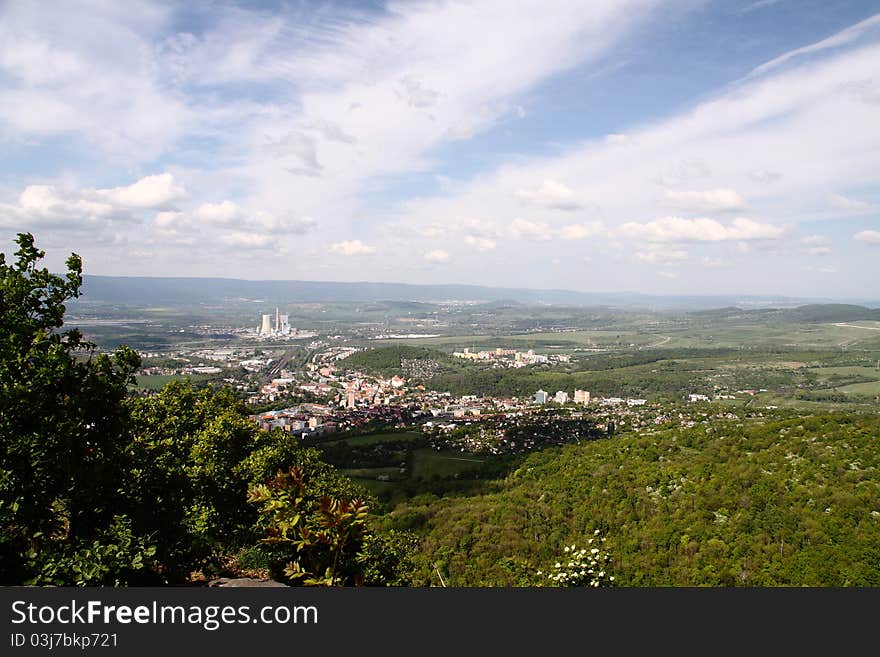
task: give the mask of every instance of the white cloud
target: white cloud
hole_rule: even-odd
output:
[[[115,209],[112,204],[103,202],[90,200],[79,190],[67,190],[48,185],[32,185],[25,188],[19,197],[19,207],[25,213],[34,217],[51,218],[64,218],[75,219],[79,216],[85,217],[104,217],[113,213]]]
[[[790,51],[756,68],[750,73],[750,77],[764,74],[782,65],[791,60],[825,50],[839,47],[853,42],[859,39],[863,34],[880,25],[880,14],[876,14],[827,38],[813,44]],[[773,4],[772,0],[763,0],[764,4]],[[754,4],[760,5],[762,0]]]
[[[221,235],[220,241],[229,246],[244,248],[264,249],[272,246],[275,241],[273,236],[254,233],[233,232],[229,234]]]
[[[612,133],[605,136],[604,141],[608,144],[614,144],[623,145],[631,143],[631,139],[628,135],[624,134],[616,133]]]
[[[478,251],[483,252],[496,249],[497,241],[494,239],[472,235],[466,235],[464,239],[465,243]]]
[[[465,219],[459,223],[459,229],[464,235],[464,240],[465,244],[480,252],[492,250],[496,249],[499,232],[495,225],[491,223],[473,219]]]
[[[575,210],[581,208],[582,204],[571,189],[565,185],[552,179],[545,179],[539,187],[532,189],[517,189],[514,194],[516,198],[523,202],[554,209],[565,210]]]
[[[366,244],[359,240],[347,240],[331,244],[330,250],[335,253],[346,256],[352,256],[369,255],[376,252],[376,247]]]
[[[586,223],[576,224],[571,224],[564,226],[560,229],[560,237],[566,240],[581,240],[586,239],[604,234],[606,230],[604,225],[599,221]]]
[[[198,220],[214,225],[227,226],[237,225],[244,219],[245,213],[237,204],[229,200],[225,200],[219,203],[205,203],[201,205],[193,212],[193,216]]]
[[[707,256],[702,256],[699,260],[700,265],[707,268],[719,268],[728,266],[728,263],[724,259]]]
[[[515,218],[512,222],[510,227],[511,233],[515,238],[538,241],[544,241],[552,238],[550,226],[548,224],[540,222],[532,222],[519,218]]]
[[[163,208],[174,202],[184,198],[186,194],[184,187],[175,180],[172,174],[166,173],[144,177],[128,186],[109,189],[99,189],[96,193],[98,197],[102,198],[115,205],[136,208]]]
[[[652,250],[650,251],[640,251],[635,254],[638,260],[647,264],[673,263],[688,260],[688,255],[687,251],[681,250]]]
[[[805,254],[813,256],[820,256],[827,255],[832,253],[832,248],[825,246],[818,246],[814,247],[810,247],[803,250]]]
[[[659,272],[658,271],[659,277],[660,276],[667,279],[673,280],[678,278],[678,274],[672,272],[663,271]]]
[[[718,221],[710,218],[698,218],[692,219],[676,217],[666,217],[645,223],[628,222],[622,225],[621,232],[626,236],[651,242],[701,242],[771,240],[781,238],[786,230],[782,227],[757,222],[746,218],[738,218],[726,226]]]
[[[154,219],[154,223],[158,226],[164,228],[170,228],[178,224],[184,219],[184,215],[182,212],[174,211],[164,211],[157,213]]]
[[[781,173],[764,169],[756,169],[749,172],[748,175],[752,181],[763,184],[770,184],[779,181],[782,177]]]
[[[439,239],[444,237],[447,233],[447,229],[442,226],[432,224],[418,229],[419,234],[424,237],[430,239]]]
[[[880,245],[880,231],[870,230],[865,230],[854,235],[854,239],[867,244],[876,245]]]
[[[866,202],[849,198],[839,194],[830,194],[828,197],[829,204],[834,208],[848,212],[857,213],[861,213],[870,212],[874,209],[872,205]]]
[[[436,249],[425,253],[424,257],[427,262],[437,264],[448,263],[451,259],[450,255],[447,251],[440,249]]]
[[[815,234],[810,234],[812,235],[805,236],[800,240],[804,245],[817,246],[827,245],[831,240],[826,236]]]
[[[703,191],[666,191],[663,197],[664,204],[683,210],[698,212],[718,212],[740,210],[746,206],[746,202],[736,191],[728,189],[716,189]]]

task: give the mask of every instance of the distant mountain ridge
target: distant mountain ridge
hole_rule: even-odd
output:
[[[779,308],[745,309],[737,307],[727,307],[691,312],[692,316],[703,317],[710,319],[749,320],[813,323],[847,322],[869,320],[880,321],[880,309],[852,304],[827,303],[823,304],[807,304],[789,308]]]
[[[85,275],[80,304],[96,303],[150,306],[157,305],[182,305],[227,303],[231,301],[261,300],[270,303],[332,303],[381,301],[468,302],[512,302],[537,305],[600,306],[653,309],[704,309],[745,305],[754,309],[762,307],[792,307],[831,300],[776,297],[716,295],[709,296],[689,295],[658,296],[628,292],[618,293],[591,293],[560,289],[501,288],[473,285],[425,285],[398,283],[253,280],[218,278],[150,277],[133,277]]]

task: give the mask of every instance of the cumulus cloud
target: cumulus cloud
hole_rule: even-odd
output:
[[[779,239],[785,232],[785,228],[744,218],[737,218],[727,226],[716,220],[708,218],[698,218],[664,217],[654,221],[643,223],[628,222],[621,226],[621,232],[626,236],[653,242],[707,242],[769,240]]]
[[[424,254],[424,258],[428,263],[440,264],[447,263],[451,260],[451,256],[447,251],[440,249],[435,249]]]
[[[464,243],[468,246],[480,252],[490,251],[496,248],[499,236],[499,232],[495,224],[474,219],[464,219],[458,223],[458,229],[463,235]]]
[[[876,245],[880,245],[880,231],[870,230],[865,230],[854,235],[854,239],[867,244]]]
[[[49,185],[30,185],[23,190],[19,197],[19,209],[31,217],[49,219],[68,219],[96,217],[105,217],[111,215],[116,209],[112,204],[104,202],[91,200],[88,198],[91,194],[76,190],[68,190]]]
[[[870,212],[874,209],[872,205],[866,202],[854,199],[838,194],[829,194],[828,201],[831,206],[839,210],[854,213],[863,213]]]
[[[364,243],[360,240],[348,240],[330,244],[330,250],[334,253],[346,256],[356,256],[373,254],[377,251],[375,247]]]
[[[519,218],[515,218],[512,222],[510,228],[512,234],[515,238],[537,241],[544,241],[552,238],[551,229],[548,224],[541,222],[532,222]]]
[[[317,147],[317,138],[303,131],[295,130],[289,132],[279,140],[270,142],[268,149],[276,158],[284,161],[284,168],[291,173],[313,177],[320,176],[324,168],[318,160]]]
[[[517,189],[514,194],[516,198],[522,202],[559,210],[575,210],[582,207],[582,203],[571,189],[562,183],[551,179],[545,179],[539,187],[531,189]]]
[[[245,212],[235,203],[229,200],[225,200],[219,203],[205,203],[201,205],[193,212],[193,216],[198,220],[211,224],[223,226],[229,226],[238,224],[245,217]]]
[[[753,181],[765,185],[774,183],[778,181],[782,178],[782,174],[778,172],[764,169],[756,169],[748,172],[748,177]]]
[[[581,240],[586,239],[604,234],[606,230],[603,222],[594,222],[575,224],[570,224],[562,227],[559,232],[560,237],[566,240]]]
[[[478,251],[483,252],[495,249],[497,245],[497,240],[491,238],[468,234],[464,238],[465,244],[472,247]]]
[[[648,264],[664,264],[684,261],[688,259],[688,255],[687,251],[681,250],[653,250],[649,251],[640,251],[635,254],[637,259],[641,262]]]
[[[398,93],[400,97],[406,100],[410,107],[418,109],[423,109],[432,107],[437,104],[440,97],[440,93],[425,86],[422,81],[412,76],[408,76],[400,80],[401,87]]]
[[[266,212],[259,212],[254,219],[254,224],[258,225],[274,233],[303,235],[316,229],[319,223],[313,218],[309,216],[296,216],[278,217]]]
[[[149,208],[153,209],[167,207],[172,203],[186,197],[186,191],[183,185],[177,182],[171,173],[165,173],[144,177],[128,186],[97,190],[96,195],[115,205],[133,208]]]
[[[238,232],[234,232],[229,234],[220,235],[220,241],[229,246],[243,248],[264,249],[273,246],[274,240],[272,236],[263,234]]]
[[[447,230],[444,226],[440,226],[435,224],[432,224],[418,229],[418,233],[422,236],[429,239],[438,239],[442,238],[447,234]]]
[[[606,135],[604,139],[605,143],[610,144],[624,145],[625,144],[631,143],[631,139],[628,135],[619,133],[612,133],[607,135]]]
[[[161,228],[170,228],[181,223],[184,219],[185,215],[181,212],[177,211],[163,211],[158,213],[157,213],[154,219],[154,223]]]
[[[667,191],[662,198],[664,204],[682,210],[698,212],[719,212],[741,210],[746,206],[746,202],[736,191],[729,189],[716,189],[701,191]]]
[[[833,250],[829,245],[831,240],[826,236],[815,234],[811,234],[801,238],[801,243],[805,246],[800,250],[807,255],[814,256],[821,256],[830,254]]]

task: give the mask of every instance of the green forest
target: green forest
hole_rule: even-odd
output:
[[[880,448],[880,419],[875,415],[836,414],[805,416],[780,413],[726,421],[713,420],[691,427],[630,434],[532,453],[487,494],[455,499],[415,498],[397,507],[385,520],[386,526],[417,530],[425,565],[420,581],[436,582],[435,564],[451,586],[525,586],[538,584],[535,572],[556,560],[567,544],[580,544],[596,530],[601,532],[613,557],[609,568],[621,586],[880,586]]]

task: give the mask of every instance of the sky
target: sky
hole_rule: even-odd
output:
[[[880,0],[508,0],[373,2],[204,2],[0,0],[0,250],[11,260],[16,233],[30,232],[58,272],[71,251],[83,256],[85,274],[468,284],[658,294],[756,294],[848,299],[877,297],[880,277]]]

